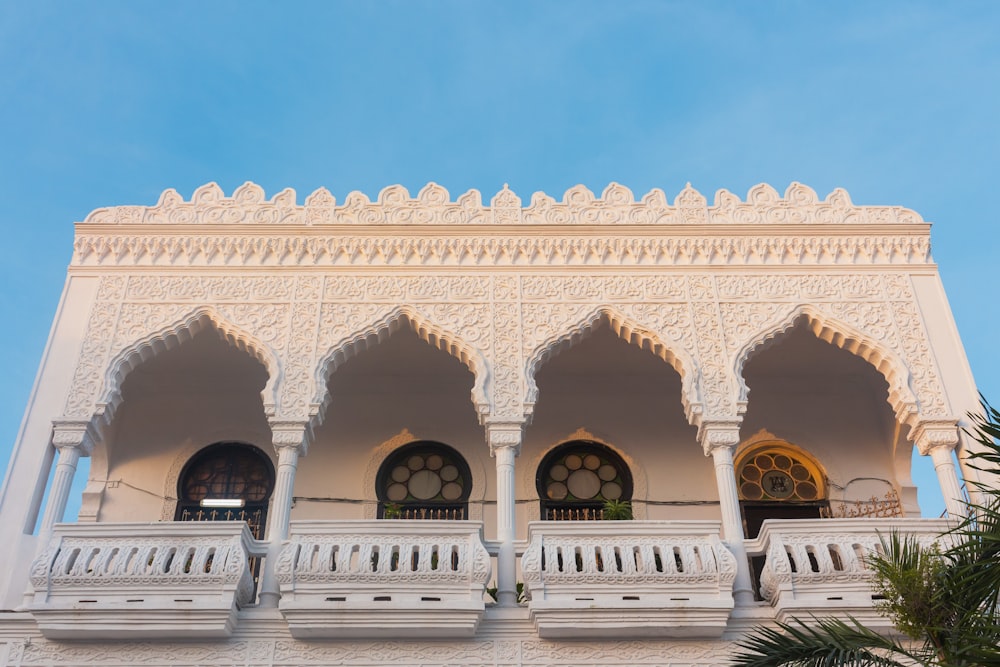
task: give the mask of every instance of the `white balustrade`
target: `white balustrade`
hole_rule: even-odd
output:
[[[923,546],[942,541],[941,534],[950,528],[947,520],[892,518],[851,518],[847,519],[785,520],[768,520],[764,522],[757,538],[747,543],[750,555],[767,555],[759,580],[761,596],[775,607],[778,621],[794,616],[849,614],[869,624],[882,625],[886,622],[873,608],[873,594],[871,586],[874,574],[867,564],[868,556],[881,549],[881,539],[888,539],[895,533],[904,536],[914,536]]]
[[[721,635],[734,604],[732,590],[736,572],[736,560],[720,539],[720,521],[602,521],[598,522],[534,522],[529,525],[529,544],[522,559],[522,572],[529,597],[529,613],[541,636],[549,638],[625,637],[705,637]]]
[[[152,523],[78,524],[57,524],[43,552],[33,562],[31,572],[33,595],[29,608],[45,637],[59,639],[116,638],[225,637],[233,632],[238,608],[253,602],[254,584],[249,565],[251,555],[261,555],[263,547],[255,542],[244,522],[160,522]]]
[[[482,540],[482,523],[469,521],[378,520],[374,521],[292,521],[288,538],[283,545],[275,569],[282,596],[279,605],[293,636],[310,638],[373,637],[458,637],[474,635],[485,609],[483,594],[491,575],[491,560]]]

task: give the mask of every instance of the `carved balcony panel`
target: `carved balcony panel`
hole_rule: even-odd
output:
[[[288,623],[291,634],[298,638],[417,637],[422,638],[473,637],[485,610],[483,594],[491,575],[491,560],[482,540],[481,522],[445,520],[366,520],[362,521],[292,521],[289,539],[284,543],[275,567],[282,594],[279,606]]]
[[[522,559],[522,571],[530,600],[529,613],[540,635],[546,638],[717,637],[722,634],[734,604],[732,590],[736,572],[736,560],[719,538],[720,521],[608,521],[604,522],[533,522],[529,524],[529,544]]]
[[[58,524],[42,553],[33,562],[31,572],[33,599],[29,608],[43,634],[49,639],[150,638],[204,638],[229,636],[234,630],[238,609],[253,602],[254,584],[249,566],[250,556],[263,554],[243,522],[160,522],[154,523]]]
[[[746,542],[750,555],[767,555],[760,579],[760,594],[775,607],[776,618],[782,622],[792,617],[807,618],[810,614],[820,616],[852,616],[871,627],[888,630],[892,625],[873,606],[873,573],[865,560],[881,548],[881,538],[889,539],[893,533],[914,536],[924,546],[949,539],[940,535],[950,527],[944,519],[868,518],[844,519],[765,520],[757,539]]]

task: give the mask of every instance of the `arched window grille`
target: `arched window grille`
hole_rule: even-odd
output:
[[[608,446],[589,440],[574,440],[556,447],[545,456],[539,467],[536,478],[536,485],[540,500],[541,517],[546,520],[597,520],[602,518],[602,511],[606,501],[631,501],[633,489],[632,477],[625,461]]]
[[[273,489],[275,476],[272,462],[260,449],[243,443],[221,442],[209,446],[200,451],[185,465],[178,483],[178,501],[175,519],[181,521],[219,521],[234,520],[247,522],[254,537],[263,540],[269,499]]]
[[[826,491],[824,478],[817,465],[810,457],[790,447],[777,444],[772,444],[752,449],[740,457],[738,468],[739,491],[741,500],[752,502],[797,502],[812,503],[826,500]]]
[[[378,517],[386,519],[450,519],[460,520],[468,518],[468,501],[472,488],[471,474],[467,463],[456,450],[442,443],[431,441],[416,441],[398,448],[381,465],[377,477]]]

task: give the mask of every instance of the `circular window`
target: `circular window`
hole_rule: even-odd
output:
[[[389,456],[380,468],[378,479],[379,518],[447,519],[465,519],[467,514],[467,501],[471,491],[471,478],[467,464],[458,452],[445,444],[429,441],[418,441],[402,447]]]
[[[238,443],[220,443],[206,448],[193,457],[186,467],[180,478],[179,496],[182,501],[195,502],[226,499],[241,500],[247,503],[266,503],[272,491],[274,475],[271,461],[256,447]]]
[[[822,481],[822,477],[817,466],[803,455],[778,446],[770,446],[755,450],[742,457],[742,462],[739,467],[739,488],[741,500],[752,501],[789,501],[812,502],[824,499],[825,490]]]
[[[224,442],[209,446],[197,453],[186,465],[178,481],[178,499],[175,521],[227,521],[238,520],[247,522],[255,538],[263,539],[268,505],[274,484],[274,470],[270,459],[257,447],[242,443]]]
[[[542,461],[536,480],[536,484],[541,502],[542,517],[546,519],[598,519],[605,501],[631,501],[632,481],[628,467],[619,455],[605,445],[587,440],[578,440],[563,444],[551,451]]]

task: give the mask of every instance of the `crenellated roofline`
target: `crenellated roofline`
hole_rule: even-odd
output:
[[[821,201],[810,187],[793,181],[782,196],[770,185],[760,184],[750,188],[744,201],[724,188],[716,192],[713,205],[689,184],[670,203],[662,189],[653,189],[637,201],[629,188],[613,182],[597,197],[581,184],[566,191],[561,202],[539,191],[532,195],[528,206],[506,185],[484,207],[480,191],[470,190],[453,201],[445,187],[429,182],[414,198],[401,184],[384,188],[374,202],[361,192],[351,192],[340,205],[326,188],[317,189],[299,206],[294,189],[287,188],[267,199],[262,187],[247,181],[228,198],[215,182],[199,187],[188,202],[174,189],[165,190],[155,206],[120,206],[95,209],[81,225],[241,225],[312,226],[339,225],[633,225],[682,226],[713,225],[925,225],[920,214],[899,206],[855,206],[845,190],[837,188]]]

